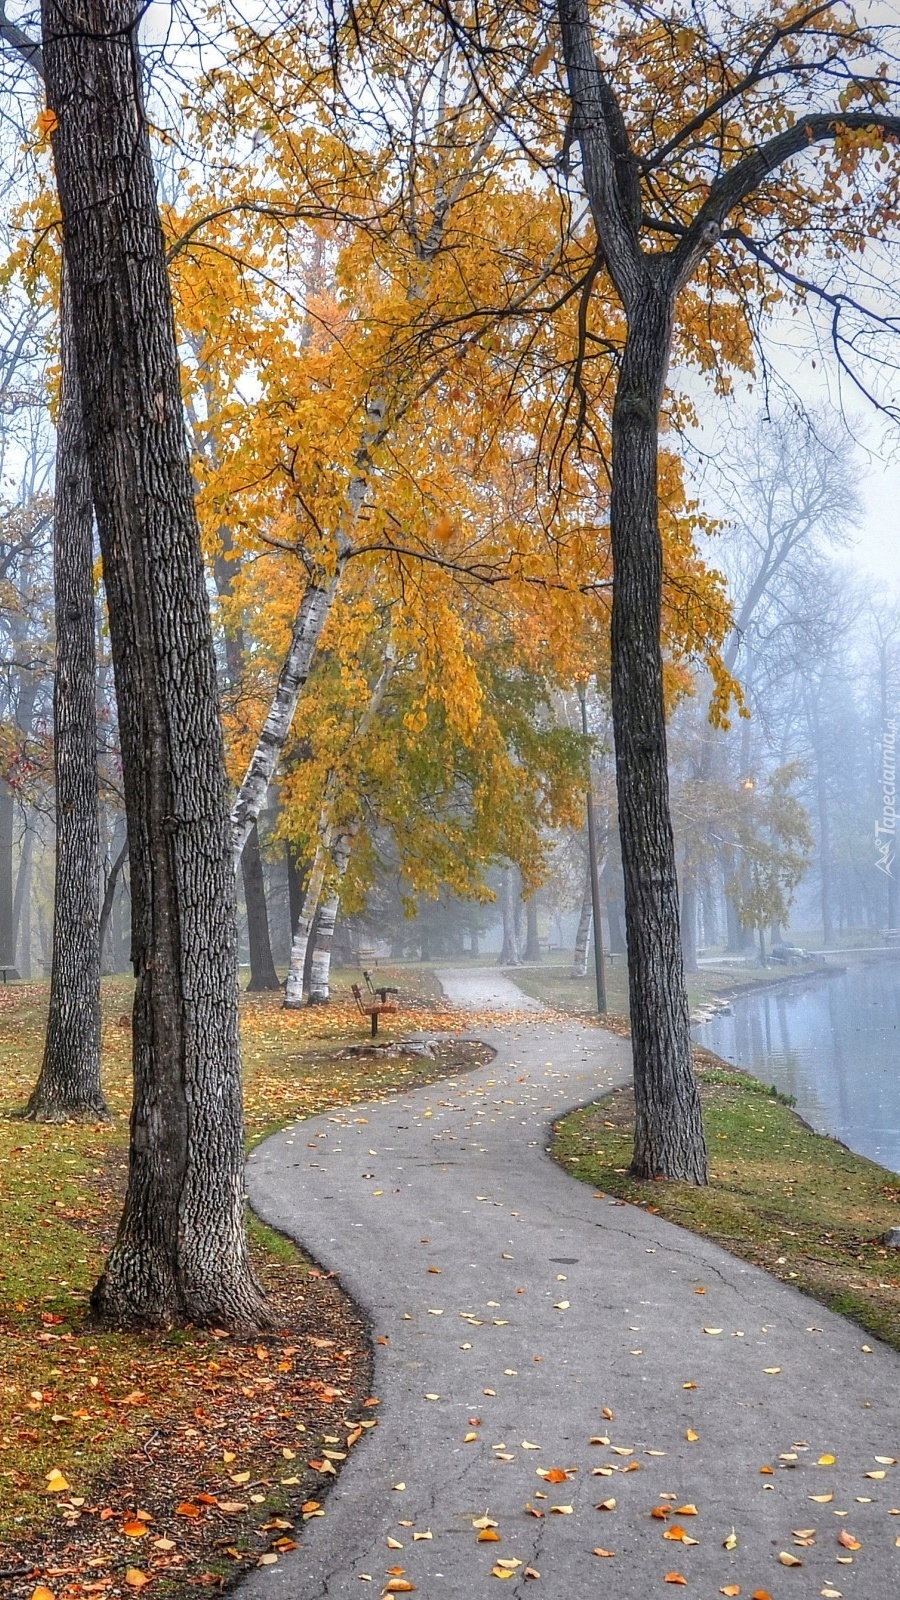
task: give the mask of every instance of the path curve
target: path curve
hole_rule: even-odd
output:
[[[900,1357],[778,1281],[645,1211],[600,1198],[561,1171],[544,1151],[550,1120],[628,1077],[628,1045],[598,1028],[554,1024],[539,1015],[485,1035],[498,1054],[489,1067],[379,1103],[300,1123],[258,1146],[247,1167],[253,1210],[333,1268],[370,1317],[375,1344],[379,1424],[354,1450],[320,1518],[306,1524],[298,1553],[250,1575],[241,1590],[257,1600],[342,1600],[382,1594],[391,1568],[400,1568],[423,1600],[498,1600],[497,1559],[520,1561],[504,1592],[549,1600],[647,1600],[675,1593],[665,1574],[681,1573],[694,1600],[713,1600],[724,1586],[737,1585],[746,1600],[759,1588],[778,1600],[811,1600],[826,1590],[859,1600],[895,1600],[900,1584],[900,1467],[876,1465],[875,1456],[900,1456]],[[669,1495],[671,1505],[695,1504],[700,1515],[675,1518],[697,1545],[663,1539],[668,1524],[648,1516]],[[487,1512],[499,1523],[500,1543],[478,1543],[472,1521]],[[556,1484],[536,1474],[556,1467],[578,1471]],[[795,1544],[796,1530],[816,1529],[814,1546]],[[790,1571],[777,1561],[782,1550],[805,1564]],[[843,1529],[862,1543],[858,1551],[837,1543]],[[737,1550],[722,1547],[734,1527]]]

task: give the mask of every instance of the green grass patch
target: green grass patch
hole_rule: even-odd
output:
[[[577,1014],[596,1014],[596,990],[591,956],[587,978],[571,978],[571,958],[564,964],[547,962],[524,968],[508,969],[508,975],[529,995],[556,1009]],[[810,969],[793,969],[789,972],[742,962],[709,967],[687,977],[689,1003],[693,1008],[719,996],[733,994],[740,990],[779,983],[807,975]],[[616,955],[606,966],[608,1012],[614,1016],[626,1017],[629,1011],[627,969],[624,956]]]
[[[619,1090],[561,1120],[554,1130],[552,1154],[574,1176],[613,1196],[640,1205],[719,1244],[733,1254],[764,1269],[859,1323],[865,1329],[900,1351],[900,1252],[886,1249],[880,1239],[886,1228],[900,1225],[900,1178],[829,1138],[812,1132],[777,1092],[700,1051],[698,1067],[710,1161],[710,1184],[704,1188],[671,1182],[647,1184],[629,1176],[635,1107],[630,1088]]]

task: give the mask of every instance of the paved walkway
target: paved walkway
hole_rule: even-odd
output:
[[[834,1596],[896,1600],[900,1587],[900,1467],[877,1461],[900,1453],[900,1358],[791,1289],[652,1215],[599,1196],[561,1171],[544,1152],[551,1120],[628,1076],[628,1045],[599,1029],[555,1026],[538,1015],[488,1036],[499,1053],[488,1068],[375,1105],[299,1124],[267,1141],[251,1155],[247,1180],[254,1209],[335,1270],[369,1315],[375,1340],[379,1425],[354,1449],[321,1518],[308,1522],[297,1554],[254,1573],[244,1586],[254,1600],[340,1600],[381,1594],[394,1578],[411,1583],[422,1600],[479,1600],[501,1595],[496,1574],[513,1571],[505,1593],[554,1600],[651,1600],[678,1592],[665,1578],[680,1574],[696,1600],[761,1591],[777,1600]],[[475,1523],[488,1513],[500,1542],[479,1542]],[[649,1514],[666,1504],[677,1509],[668,1523]],[[675,1524],[697,1544],[664,1538]],[[780,1551],[804,1564],[790,1569],[779,1562]]]

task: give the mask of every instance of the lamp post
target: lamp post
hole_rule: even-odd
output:
[[[587,780],[586,799],[593,933],[594,957],[598,1013],[603,1014],[607,1009],[604,953],[602,944],[601,907],[596,819],[595,814],[590,753],[588,748],[587,757]],[[583,735],[588,738],[588,728],[586,702],[586,679],[578,679],[577,690],[580,703]]]

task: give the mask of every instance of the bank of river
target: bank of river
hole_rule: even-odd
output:
[[[698,1043],[797,1099],[797,1110],[818,1130],[836,1136],[854,1150],[900,1173],[900,958],[867,963],[851,961],[844,972],[827,976],[819,975],[734,997],[731,1014],[719,1016],[694,1030]]]

